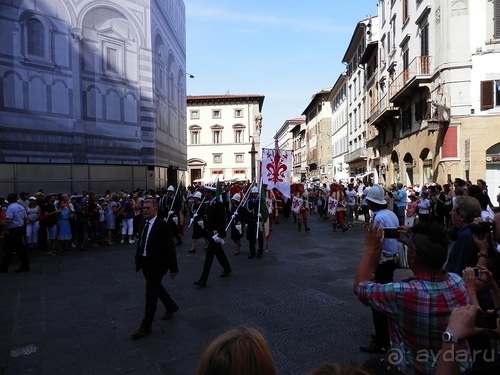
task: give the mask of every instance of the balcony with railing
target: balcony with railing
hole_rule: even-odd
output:
[[[394,103],[404,101],[407,96],[411,95],[414,88],[426,83],[431,83],[431,56],[417,56],[389,85],[389,100]]]
[[[309,165],[314,164],[318,164],[318,151],[315,147],[314,149],[309,150],[307,158],[307,164]]]
[[[347,163],[354,162],[359,160],[366,159],[367,155],[367,152],[366,145],[362,145],[362,146],[348,153],[344,156],[344,162]]]
[[[376,105],[372,107],[368,114],[367,124],[372,125],[376,125],[380,122],[387,116],[395,116],[399,115],[399,108],[389,101],[389,95],[387,94],[382,97]]]

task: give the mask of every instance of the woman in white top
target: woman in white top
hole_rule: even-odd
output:
[[[40,227],[39,222],[39,218],[41,213],[41,209],[39,205],[38,205],[34,196],[33,196],[28,199],[30,200],[26,209],[27,213],[26,236],[26,245],[28,249],[34,249],[37,247],[39,227]]]
[[[422,192],[420,198],[417,203],[418,216],[420,221],[426,221],[430,220],[430,215],[431,203],[429,199],[428,198],[428,193],[426,192]]]

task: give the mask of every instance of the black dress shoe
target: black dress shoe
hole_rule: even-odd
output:
[[[252,259],[255,258],[255,254],[250,254],[248,257],[248,259]]]
[[[132,334],[132,338],[133,340],[137,340],[142,338],[152,333],[152,330],[150,329],[143,328],[139,328],[137,331]]]
[[[232,271],[226,272],[228,271],[225,271],[219,276],[224,278],[225,277],[230,276],[231,272]]]
[[[195,281],[194,284],[195,285],[199,286],[201,288],[206,287],[206,282],[205,282],[201,280],[197,281]]]
[[[29,272],[30,270],[30,268],[28,267],[20,267],[18,268],[13,272],[19,273],[24,272]]]
[[[305,228],[305,232],[308,232],[310,229],[310,227],[306,227],[308,228]]]
[[[256,257],[257,258],[262,258],[263,256],[263,254],[262,253],[258,253]]]
[[[161,320],[170,320],[173,316],[174,313],[178,311],[179,307],[177,305],[176,307],[170,310],[167,310],[163,316],[162,316]]]
[[[387,348],[384,347],[375,342],[374,339],[367,345],[365,346],[360,346],[360,350],[366,353],[385,353],[387,352]]]

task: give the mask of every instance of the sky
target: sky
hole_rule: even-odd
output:
[[[184,0],[186,8],[186,71],[196,78],[187,78],[187,95],[220,95],[228,93],[234,95],[256,94],[265,95],[262,113],[261,147],[272,146],[274,136],[286,120],[301,116],[314,94],[326,88],[332,87],[346,67],[341,62],[358,21],[377,14],[377,0],[255,0],[251,1],[235,0]]]

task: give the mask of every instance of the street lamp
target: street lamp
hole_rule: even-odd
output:
[[[193,78],[195,78],[195,76],[189,73],[186,73],[187,76],[192,79]]]

